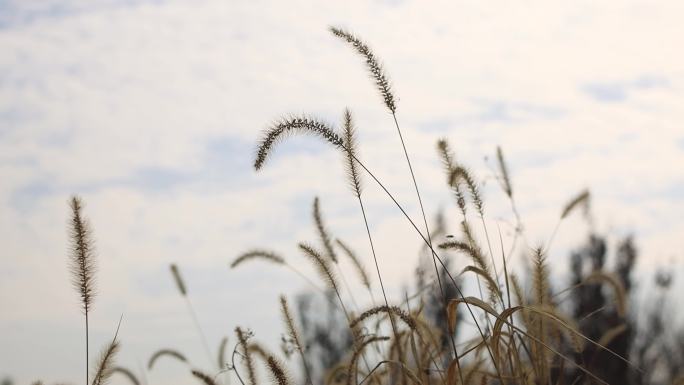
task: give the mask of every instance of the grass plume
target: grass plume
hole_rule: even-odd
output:
[[[121,325],[122,315],[118,325],[114,336],[112,340],[102,352],[98,361],[91,385],[105,385],[113,373],[114,365],[114,359],[119,350],[120,346],[117,340],[119,329]]]
[[[360,199],[362,186],[361,177],[357,166],[358,152],[357,150],[356,129],[354,125],[351,112],[349,109],[345,109],[343,121],[343,135],[345,151],[345,166],[349,183],[355,195]]]
[[[336,243],[344,252],[350,259],[355,268],[362,283],[370,292],[371,289],[370,278],[365,268],[359,259],[354,251],[340,239],[336,239]]]
[[[178,267],[176,264],[171,264],[170,269],[175,282],[181,295],[185,300],[186,305],[197,331],[210,363],[213,361],[212,354],[203,331],[200,324],[191,302],[187,294],[187,289],[184,280],[183,280]]]
[[[508,170],[501,147],[497,145],[497,161],[501,175],[501,184],[504,191],[509,198],[512,198],[513,192]]]
[[[72,214],[69,228],[70,248],[69,268],[72,276],[72,283],[79,295],[85,318],[86,372],[86,382],[89,377],[89,314],[92,309],[93,302],[95,295],[95,279],[96,263],[92,236],[92,232],[89,222],[83,217],[82,212],[83,205],[80,197],[76,196],[72,196],[70,203]]]
[[[228,342],[228,337],[223,337],[219,345],[217,356],[218,367],[221,369],[225,367],[226,363],[225,355]]]
[[[273,147],[286,136],[295,133],[306,133],[320,137],[338,148],[343,148],[344,144],[344,140],[327,124],[315,119],[307,117],[293,117],[284,119],[274,124],[264,132],[261,139],[258,143],[254,165],[255,170],[260,170],[271,153]]]
[[[234,268],[247,261],[255,259],[259,259],[263,260],[277,264],[285,264],[284,258],[274,252],[266,250],[258,249],[254,249],[241,254],[230,264],[230,268]]]
[[[312,385],[310,370],[308,365],[304,354],[304,350],[305,346],[303,344],[302,339],[296,327],[290,310],[287,301],[286,297],[281,295],[280,300],[282,316],[289,336],[295,342],[295,347],[299,353],[305,370],[306,379],[308,384]]]
[[[120,373],[121,374],[127,378],[131,384],[136,385],[141,385],[140,382],[136,376],[129,370],[123,367],[119,366],[112,368],[111,373],[112,371],[112,374],[116,373]]]
[[[439,139],[437,142],[437,150],[447,177],[447,183],[452,189],[456,197],[457,204],[465,219],[466,213],[466,203],[464,194],[460,183],[452,184],[453,171],[456,167],[454,156],[446,139]]]
[[[242,350],[242,356],[248,371],[248,379],[250,385],[257,385],[256,373],[251,353],[250,347],[248,343],[248,339],[250,336],[247,332],[242,330],[240,327],[236,327],[235,332],[238,339],[238,343]]]
[[[187,290],[184,282],[181,276],[178,268],[176,264],[171,264],[170,267],[171,272],[178,289],[181,295],[185,297],[187,296]]]
[[[484,204],[479,189],[478,185],[469,170],[462,166],[455,166],[451,171],[449,178],[449,185],[456,189],[456,185],[464,184],[469,191],[472,202],[480,216],[484,216]]]
[[[119,350],[119,346],[118,342],[114,340],[102,351],[100,358],[96,367],[96,371],[93,378],[92,385],[105,385],[110,376],[111,376],[114,362],[114,358]]]
[[[186,363],[188,362],[186,358],[183,354],[176,350],[168,349],[160,349],[153,354],[150,358],[148,362],[148,370],[151,370],[158,359],[165,356],[171,357],[181,362]]]
[[[200,380],[203,384],[208,385],[217,385],[216,381],[210,376],[207,374],[199,370],[195,369],[194,369],[190,371],[192,375]]]
[[[322,279],[326,282],[330,289],[339,294],[339,285],[337,278],[328,262],[319,251],[315,249],[311,246],[305,243],[300,243],[298,246],[304,253],[313,263]]]
[[[383,99],[385,105],[393,115],[396,111],[395,99],[390,82],[382,66],[368,45],[352,34],[340,28],[330,26],[329,29],[332,34],[342,39],[351,45],[358,53],[364,57],[367,68],[375,84]]]
[[[351,321],[350,326],[354,328],[360,323],[366,319],[372,316],[383,313],[386,314],[393,314],[397,316],[413,331],[417,331],[417,325],[414,319],[410,315],[400,308],[396,306],[379,306],[371,308],[365,311],[360,315]]]
[[[269,355],[266,361],[268,369],[271,375],[273,383],[279,385],[290,385],[291,382],[287,373],[284,367],[281,362],[272,355]]]
[[[579,206],[584,205],[586,211],[588,208],[590,196],[590,192],[588,190],[584,190],[576,196],[565,205],[561,213],[561,219],[565,218]]]
[[[313,216],[315,225],[320,239],[326,252],[327,256],[333,263],[337,263],[338,259],[333,247],[331,238],[323,220],[320,208],[320,201],[318,197],[315,197],[313,205]]]

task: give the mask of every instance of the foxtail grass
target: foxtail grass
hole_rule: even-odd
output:
[[[73,196],[70,201],[70,207],[72,212],[69,230],[70,240],[70,252],[69,267],[72,277],[72,283],[79,295],[85,319],[85,345],[86,357],[85,362],[86,370],[85,374],[87,383],[89,376],[89,315],[92,309],[95,293],[95,280],[96,262],[93,242],[90,225],[86,218],[83,217],[82,212],[83,204],[79,196]]]
[[[189,313],[192,319],[206,354],[209,362],[213,362],[214,360],[206,338],[200,324],[193,306],[188,295],[187,287],[176,264],[171,264],[170,267],[171,272],[179,292],[184,299]]]

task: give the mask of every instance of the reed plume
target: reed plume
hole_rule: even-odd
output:
[[[324,224],[320,208],[320,201],[318,197],[315,197],[313,205],[313,216],[317,231],[320,239],[325,249],[328,258],[334,263],[338,262],[337,256],[332,245],[331,238]]]
[[[76,196],[72,196],[70,203],[72,214],[69,231],[70,245],[70,249],[69,268],[72,275],[72,283],[79,295],[81,300],[81,305],[85,316],[86,370],[86,382],[88,381],[89,375],[89,314],[92,309],[93,302],[95,295],[95,277],[96,265],[95,254],[93,245],[92,232],[89,222],[82,215],[82,202],[80,197]]]
[[[185,356],[179,352],[175,350],[169,349],[160,349],[154,353],[151,357],[148,362],[148,370],[152,370],[155,363],[160,357],[167,356],[171,357],[175,359],[184,363],[187,363],[187,360]]]
[[[261,169],[266,160],[270,154],[274,145],[288,135],[294,133],[305,133],[314,135],[322,138],[336,147],[343,148],[344,144],[344,140],[328,125],[315,119],[307,117],[292,117],[280,121],[274,124],[268,129],[264,133],[257,146],[255,162],[254,167],[257,171]]]
[[[370,74],[374,81],[376,86],[382,97],[385,105],[393,115],[396,111],[395,98],[392,91],[390,83],[387,76],[384,71],[383,67],[378,60],[368,45],[352,34],[342,29],[330,26],[329,29],[331,33],[351,44],[358,53],[363,56]]]

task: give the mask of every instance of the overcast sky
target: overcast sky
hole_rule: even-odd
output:
[[[345,181],[340,155],[316,140],[296,138],[281,144],[260,174],[252,170],[254,147],[261,131],[282,115],[307,113],[337,125],[346,106],[354,113],[360,136],[360,154],[416,220],[420,215],[393,123],[356,53],[328,33],[328,24],[346,27],[366,39],[383,61],[396,93],[399,119],[430,216],[444,208],[455,232],[458,218],[434,149],[437,138],[448,137],[459,160],[472,168],[483,182],[488,227],[502,229],[505,243],[510,243],[511,206],[493,180],[495,148],[501,145],[508,160],[516,198],[531,246],[547,241],[567,200],[584,188],[591,189],[595,228],[612,241],[632,233],[642,254],[639,267],[647,271],[668,263],[681,273],[684,245],[684,65],[681,1],[443,1],[307,2],[297,1],[42,1],[0,0],[0,330],[0,376],[11,375],[20,385],[33,381],[83,383],[83,318],[67,269],[69,195],[80,194],[95,232],[99,260],[98,295],[92,315],[91,352],[96,352],[110,339],[122,312],[120,363],[139,372],[153,351],[167,347],[184,351],[197,367],[210,367],[186,308],[169,275],[168,263],[179,263],[198,317],[213,350],[237,326],[251,327],[258,339],[275,347],[281,332],[277,301],[281,292],[290,296],[307,289],[306,282],[286,270],[256,262],[231,271],[227,265],[240,252],[256,246],[280,251],[293,265],[308,273],[313,271],[297,251],[297,241],[316,240],[309,213],[314,196],[319,196],[330,230],[353,245],[369,268],[371,260],[356,202]],[[391,299],[401,299],[400,287],[411,284],[420,240],[385,196],[366,179],[366,204]],[[578,214],[561,225],[549,259],[562,287],[568,252],[586,238],[587,227]],[[186,369],[169,361],[146,375],[151,383],[181,384],[191,380]]]

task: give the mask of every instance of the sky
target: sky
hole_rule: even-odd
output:
[[[496,183],[495,150],[501,145],[508,162],[516,201],[530,246],[548,241],[565,203],[583,189],[591,189],[594,230],[606,236],[612,249],[619,238],[633,234],[641,254],[638,266],[644,275],[664,266],[680,274],[684,269],[684,58],[681,22],[684,6],[680,1],[403,1],[310,2],[182,0],[38,1],[0,0],[0,308],[0,374],[23,384],[40,378],[49,383],[83,383],[84,321],[67,269],[69,196],[79,193],[95,234],[98,263],[98,292],[91,318],[91,352],[96,352],[110,340],[122,313],[120,363],[140,373],[151,353],[163,347],[184,351],[196,367],[210,367],[191,317],[171,278],[168,264],[178,263],[202,329],[214,351],[225,334],[233,346],[235,325],[251,328],[259,340],[276,347],[282,332],[277,306],[280,293],[292,298],[311,287],[288,270],[257,262],[230,271],[228,264],[241,252],[256,247],[276,250],[313,280],[319,279],[297,249],[297,242],[316,240],[311,218],[311,202],[318,195],[330,232],[352,244],[368,267],[372,266],[362,218],[346,181],[341,156],[316,139],[297,137],[280,144],[261,172],[252,170],[256,142],[264,129],[283,116],[308,114],[338,126],[346,106],[353,112],[359,134],[361,156],[416,221],[420,213],[393,122],[365,70],[361,58],[327,31],[329,24],[348,28],[369,43],[383,63],[397,96],[397,114],[429,217],[443,210],[454,233],[458,216],[434,147],[439,138],[448,138],[458,160],[471,168],[483,184],[487,227],[501,230],[505,245],[511,245],[511,205]],[[381,266],[392,299],[401,300],[402,288],[411,286],[421,241],[386,196],[366,177],[364,195]],[[548,255],[560,288],[566,279],[568,253],[586,239],[589,227],[579,214],[562,222]],[[191,380],[186,368],[172,362],[163,362],[145,375],[150,383],[180,384]],[[350,266],[342,262],[354,292],[363,294]],[[526,249],[516,249],[516,269],[523,270]]]

